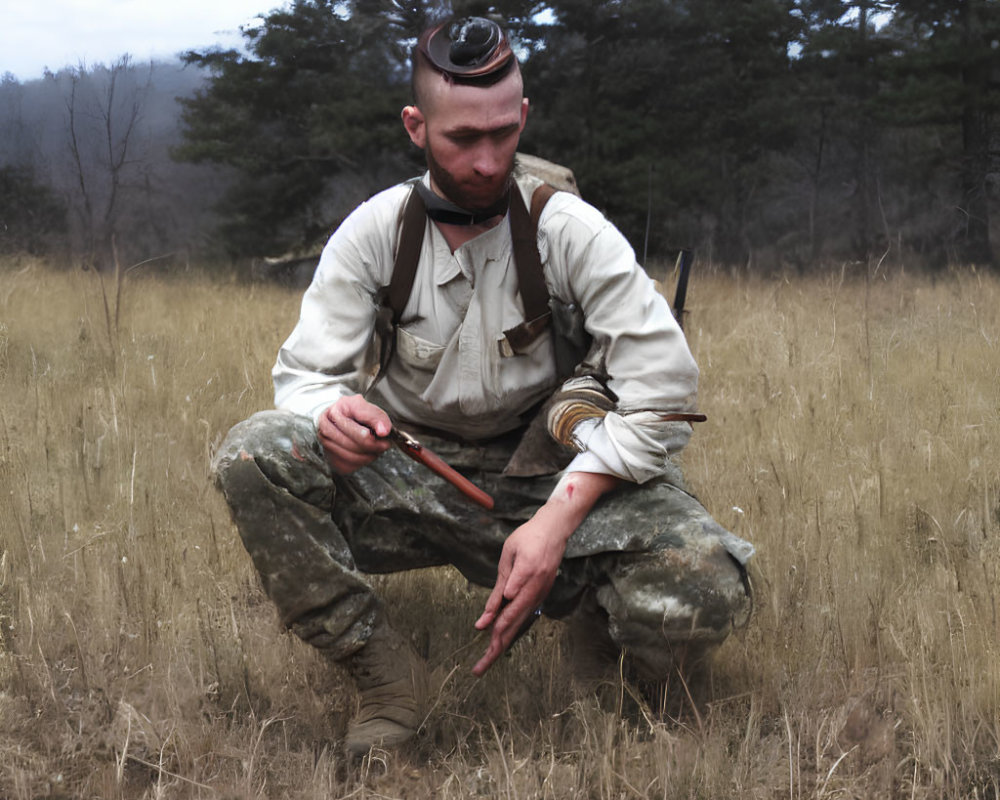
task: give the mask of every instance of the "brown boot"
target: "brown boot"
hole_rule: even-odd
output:
[[[374,746],[393,747],[411,738],[423,721],[428,693],[428,679],[426,663],[414,651],[401,635],[380,618],[366,644],[345,663],[361,693],[361,704],[358,715],[350,722],[345,741],[345,751],[349,757],[356,758],[363,756]]]

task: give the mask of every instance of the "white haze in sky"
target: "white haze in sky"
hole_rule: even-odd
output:
[[[41,78],[45,67],[55,72],[67,66],[106,64],[128,52],[138,63],[154,58],[169,59],[188,49],[205,49],[217,44],[227,48],[241,46],[240,26],[254,26],[256,17],[284,4],[282,0],[16,0],[10,3],[4,2],[0,16],[0,76],[9,71],[22,81]]]

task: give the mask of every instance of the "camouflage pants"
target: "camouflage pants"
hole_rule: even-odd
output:
[[[504,539],[547,499],[559,477],[511,478],[500,475],[513,446],[505,442],[467,446],[423,438],[429,447],[494,497],[496,507],[489,512],[467,501],[448,483],[392,448],[370,465],[344,478],[331,473],[310,419],[280,411],[264,411],[233,427],[217,454],[213,468],[245,546],[283,620],[299,637],[341,660],[361,648],[371,633],[379,603],[364,573],[384,573],[450,563],[473,583],[492,588]],[[542,611],[556,619],[571,614],[584,600],[598,608],[594,617],[646,675],[667,676],[678,647],[702,652],[723,640],[749,617],[750,605],[744,565],[753,547],[720,527],[694,498],[665,479],[640,485],[627,484],[603,497],[569,541],[558,577]]]

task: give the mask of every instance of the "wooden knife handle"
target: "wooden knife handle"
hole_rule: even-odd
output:
[[[410,453],[412,457],[451,483],[469,499],[487,509],[491,509],[495,506],[493,498],[455,470],[434,453],[421,445],[418,451]]]
[[[491,510],[494,506],[493,498],[451,467],[441,458],[418,442],[412,437],[394,427],[389,436],[405,454],[424,465],[456,487],[466,497],[485,508]]]

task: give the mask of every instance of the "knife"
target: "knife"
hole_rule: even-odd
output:
[[[453,485],[468,499],[487,509],[492,509],[494,505],[494,500],[489,494],[474,484],[447,464],[444,460],[427,448],[422,445],[412,436],[400,430],[394,426],[386,438],[393,442],[401,451],[412,459],[422,464]]]

